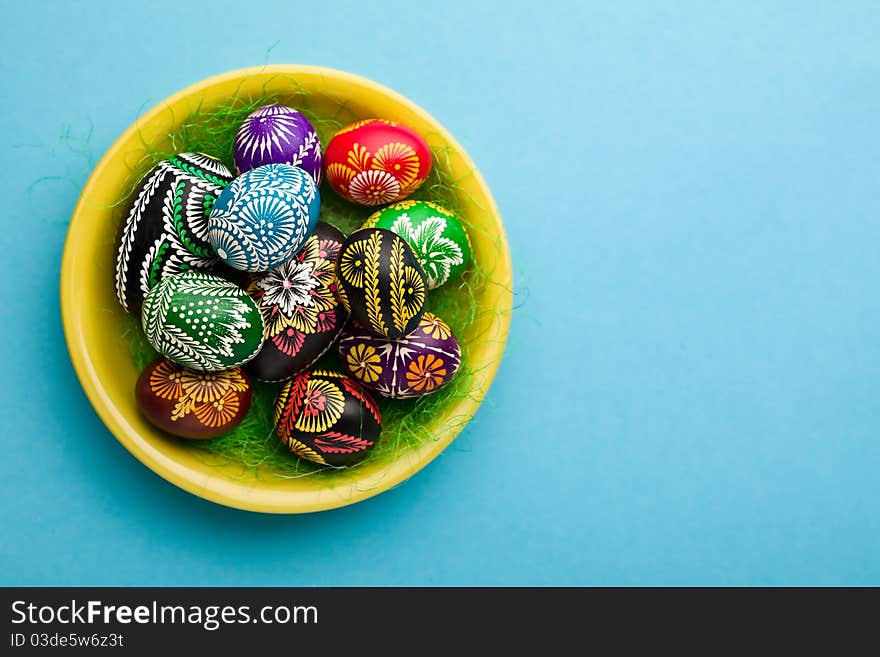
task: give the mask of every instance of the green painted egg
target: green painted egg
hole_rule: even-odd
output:
[[[264,329],[263,319],[255,303],[243,289],[218,276],[195,271],[186,271],[161,280],[145,297],[142,310],[142,326],[148,341],[156,350],[178,364],[197,370],[214,372],[242,365],[256,356],[262,344]]]
[[[411,246],[425,273],[429,289],[435,289],[461,273],[471,260],[472,252],[470,241],[462,222],[454,213],[435,203],[427,201],[406,200],[391,205],[371,215],[364,224],[364,228],[382,228],[398,234]]]

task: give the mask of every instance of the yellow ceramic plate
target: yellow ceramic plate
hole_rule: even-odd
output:
[[[70,223],[61,270],[61,308],[66,339],[75,370],[90,401],[110,431],[142,463],[172,483],[196,495],[232,507],[269,513],[302,513],[334,508],[363,500],[400,483],[430,462],[454,439],[464,422],[473,415],[492,381],[503,352],[512,300],[512,284],[508,248],[500,216],[487,186],[464,150],[434,118],[405,98],[380,85],[354,75],[323,68],[281,65],[239,70],[207,79],[168,98],[143,116],[117,139],[96,167],[81,194]],[[231,463],[209,459],[203,451],[191,449],[184,441],[168,438],[145,421],[136,408],[133,391],[138,374],[122,337],[124,314],[116,299],[112,283],[116,230],[111,207],[131,184],[133,174],[150,148],[167,145],[168,137],[197,107],[208,109],[236,97],[259,97],[268,93],[281,93],[293,107],[307,95],[310,110],[339,116],[341,106],[346,114],[342,120],[380,117],[405,123],[424,135],[433,148],[446,147],[449,154],[438,163],[458,184],[463,218],[470,227],[475,257],[490,274],[477,303],[499,312],[482,315],[462,338],[470,343],[470,360],[475,374],[471,394],[453,404],[424,429],[437,438],[400,454],[392,463],[364,464],[328,481],[320,476],[287,479],[263,473],[257,478]]]

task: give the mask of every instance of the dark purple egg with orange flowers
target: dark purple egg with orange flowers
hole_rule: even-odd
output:
[[[458,342],[450,327],[439,317],[426,311],[416,328],[405,336],[392,340],[377,337],[358,324],[353,323],[343,334],[339,344],[339,354],[350,374],[366,387],[384,396],[397,399],[417,397],[437,392],[454,378],[461,365],[461,350]]]

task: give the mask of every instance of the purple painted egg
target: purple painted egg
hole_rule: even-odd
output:
[[[344,332],[339,345],[341,359],[351,374],[364,386],[384,396],[394,398],[411,398],[433,393],[448,383],[458,371],[461,361],[461,352],[457,339],[447,324],[437,316],[426,311],[415,330],[401,338],[390,340],[375,336],[358,324],[354,324]]]
[[[239,174],[267,164],[291,164],[304,169],[319,185],[323,160],[321,146],[318,136],[312,125],[304,115],[292,108],[281,105],[268,105],[257,110],[248,116],[242,124],[237,133],[234,146],[234,161]]]

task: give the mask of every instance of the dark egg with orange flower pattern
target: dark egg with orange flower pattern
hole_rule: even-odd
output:
[[[246,370],[257,379],[268,381],[279,381],[288,379],[307,368],[330,348],[338,337],[349,315],[336,296],[336,262],[345,237],[338,229],[321,221],[297,255],[286,263],[263,274],[252,275],[246,289],[259,308],[266,327],[263,346],[257,356],[246,364]]]
[[[332,371],[316,370],[302,373],[284,385],[276,400],[275,409],[276,431],[282,442],[298,457],[320,464],[338,466],[348,465],[365,457],[378,441],[381,431],[381,416],[375,401],[367,391],[353,379]]]
[[[455,336],[445,321],[431,313],[425,312],[415,330],[402,337],[392,340],[376,337],[358,324],[353,324],[344,332],[339,344],[339,354],[350,374],[366,387],[384,396],[398,399],[416,397],[436,392],[451,381],[458,371],[461,363],[461,349]]]
[[[240,367],[216,372],[205,372],[188,369],[161,356],[149,364],[138,378],[135,389],[136,402],[142,414],[151,424],[170,434],[187,439],[204,439],[217,437],[234,429],[246,415],[252,400],[252,386],[247,376]]]

